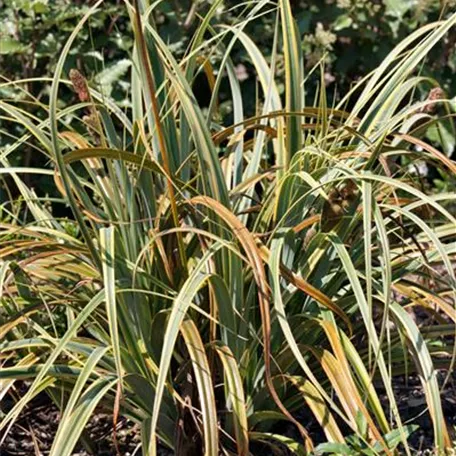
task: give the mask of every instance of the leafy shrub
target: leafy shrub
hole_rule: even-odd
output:
[[[373,70],[386,56],[396,44],[420,26],[450,15],[456,6],[453,0],[422,0],[410,2],[392,0],[376,1],[354,0],[300,0],[292,3],[292,9],[302,41],[306,67],[311,68],[321,57],[326,61],[327,83],[336,82],[342,94],[347,92],[353,80]],[[0,62],[3,76],[13,80],[52,75],[63,44],[79,20],[93,2],[62,0],[1,0]],[[81,32],[81,37],[75,44],[65,63],[65,70],[78,67],[95,80],[100,72],[122,59],[129,58],[133,43],[128,15],[120,0],[105,0],[103,7]],[[182,56],[198,23],[198,14],[204,15],[210,6],[210,2],[182,0],[157,3],[152,13],[156,27],[164,41],[168,43],[175,54]],[[455,89],[453,74],[456,65],[455,32],[451,31],[431,52],[424,70],[441,82],[445,90],[454,93]],[[274,32],[274,22],[271,15],[264,15],[246,25],[246,29],[265,55],[270,55]],[[228,0],[225,8],[220,8],[213,14],[216,22],[235,23],[242,9],[236,1]],[[123,77],[116,77],[118,83],[116,97],[124,97],[128,83]],[[248,54],[235,48],[236,61],[250,65]],[[41,88],[30,81],[28,88],[35,95]],[[255,71],[245,76],[255,79]]]
[[[127,6],[134,34],[130,101],[126,107],[100,91],[76,69],[64,74],[65,63],[90,18],[97,16],[98,1],[73,30],[58,59],[51,86],[43,79],[43,90],[49,90],[49,105],[30,95],[0,101],[4,121],[25,127],[26,133],[1,151],[2,170],[21,197],[4,201],[1,229],[2,350],[4,365],[0,373],[3,395],[20,379],[30,379],[30,387],[11,410],[6,410],[0,428],[6,431],[33,397],[44,390],[63,411],[51,455],[70,455],[91,415],[100,407],[129,418],[142,426],[142,450],[144,455],[157,455],[157,438],[177,454],[259,454],[265,447],[300,454],[313,451],[318,443],[350,446],[366,454],[391,454],[398,445],[409,455],[408,435],[414,428],[406,425],[393,388],[394,378],[411,373],[420,377],[436,448],[451,446],[436,370],[453,366],[456,281],[452,265],[455,253],[455,218],[450,209],[454,193],[435,194],[408,166],[421,159],[455,179],[456,163],[421,139],[427,131],[445,121],[452,129],[451,115],[441,121],[435,107],[451,110],[444,95],[418,99],[418,88],[434,88],[435,80],[416,74],[422,60],[456,23],[456,15],[417,30],[389,54],[375,71],[358,82],[335,106],[328,105],[323,68],[318,92],[304,98],[306,81],[301,45],[288,0],[280,0],[278,8],[264,0],[244,5],[238,21],[225,27],[212,27],[222,1],[216,1],[200,21],[188,49],[178,60],[158,33],[145,2]],[[247,118],[233,55],[240,46],[248,56],[258,79],[256,114]],[[272,55],[265,57],[245,29],[266,13],[274,25]],[[52,201],[24,182],[25,173],[42,174],[59,196]],[[41,168],[10,166],[29,146],[49,164]],[[198,74],[209,79],[209,106],[199,106],[192,89]],[[223,111],[218,101],[222,86],[230,95],[231,112]],[[283,48],[284,96],[280,97],[279,48]],[[78,100],[64,104],[59,94],[73,90]],[[1,90],[24,91],[17,83],[3,83]],[[73,216],[58,217],[67,204]],[[322,432],[308,432],[313,420]]]

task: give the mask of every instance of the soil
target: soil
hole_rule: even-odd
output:
[[[410,440],[411,447],[418,452],[431,449],[433,448],[433,424],[427,409],[425,395],[419,378],[416,374],[405,379],[404,377],[397,378],[393,386],[401,416],[405,424],[415,424],[420,427],[412,434]],[[454,371],[444,388],[441,391],[443,414],[450,432],[456,427],[456,374]],[[448,371],[437,371],[438,384],[442,386]]]
[[[0,447],[0,456],[45,456],[49,454],[59,421],[59,411],[46,394],[42,393],[32,401],[14,424]],[[87,443],[79,442],[72,456],[141,456],[140,443],[140,431],[139,426],[124,418],[120,418],[117,426],[116,433],[118,444],[118,453],[116,450],[113,437],[113,420],[111,415],[104,413],[96,413],[89,422],[86,428],[86,435],[91,443],[91,452]],[[411,448],[417,451],[429,449],[433,447],[432,423],[426,409],[426,404],[423,390],[418,376],[414,375],[406,377],[396,377],[393,387],[396,395],[401,415],[405,423],[411,423],[419,425],[419,429],[413,433],[410,439]],[[450,430],[456,425],[456,373],[451,376],[442,393],[444,413]],[[308,430],[316,443],[324,440],[321,429],[312,417],[297,416],[302,422],[307,424]],[[291,437],[297,437],[295,427],[283,422],[280,432]],[[172,456],[171,452],[161,447],[159,451],[159,456]],[[442,371],[437,374],[441,385],[446,373]],[[387,403],[386,396],[382,394],[381,399]],[[388,411],[385,406],[385,412],[388,416]]]
[[[30,403],[26,410],[14,424],[0,448],[0,456],[43,456],[48,455],[51,448],[53,439],[57,431],[60,415],[59,411],[46,394],[41,394]],[[79,443],[72,456],[118,456],[113,441],[113,417],[104,413],[96,413],[86,427],[86,436],[90,439],[91,453],[88,444]],[[140,442],[140,435],[138,426],[125,419],[119,419],[116,432],[120,456],[139,456],[142,454],[137,449]]]

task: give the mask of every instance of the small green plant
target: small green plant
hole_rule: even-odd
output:
[[[415,425],[411,426],[404,426],[402,430],[396,429],[390,432],[383,437],[386,444],[386,449],[381,442],[377,442],[370,446],[365,443],[368,438],[367,434],[362,438],[356,434],[346,437],[346,443],[322,443],[316,448],[315,455],[340,455],[353,456],[358,455],[371,456],[387,454],[395,451],[403,438],[401,434],[402,432],[407,438],[419,427]]]
[[[420,379],[436,448],[450,448],[451,440],[442,406],[437,369],[452,369],[454,357],[456,279],[454,273],[456,219],[449,209],[455,193],[435,193],[408,169],[411,160],[422,160],[454,177],[456,164],[421,138],[441,119],[425,106],[448,106],[446,98],[419,100],[417,87],[434,87],[437,82],[416,72],[426,55],[456,23],[456,15],[415,31],[334,106],[328,106],[323,74],[318,92],[307,94],[301,43],[288,0],[251,2],[242,6],[242,14],[234,24],[225,27],[213,21],[223,2],[216,0],[200,22],[186,54],[178,60],[159,34],[151,17],[155,4],[141,0],[125,3],[134,32],[130,101],[120,106],[76,69],[64,74],[65,62],[80,33],[102,5],[98,0],[73,30],[60,55],[52,80],[41,81],[50,96],[47,103],[32,97],[0,100],[4,129],[18,124],[28,132],[2,148],[1,169],[23,201],[0,225],[1,354],[1,395],[6,395],[20,379],[30,381],[27,392],[3,415],[0,428],[5,434],[31,399],[44,392],[62,411],[50,456],[70,456],[91,416],[100,408],[124,416],[141,425],[142,455],[157,456],[159,442],[178,454],[261,454],[268,448],[306,454],[349,450],[349,454],[393,454],[399,445],[404,454],[412,454],[407,438],[414,428],[406,425],[393,386],[395,377],[414,374]],[[259,79],[255,114],[248,116],[231,55],[238,46],[244,48]],[[264,56],[244,28],[267,13],[276,20],[272,56]],[[12,167],[10,162],[26,145],[46,157],[47,168]],[[46,198],[23,181],[23,174],[40,173],[59,197]],[[205,73],[211,86],[209,106],[201,107],[193,93],[194,78]],[[218,111],[221,86],[229,86],[231,114]],[[284,55],[285,88],[282,98],[276,76],[279,51]],[[2,83],[1,88],[21,91],[26,80]],[[74,90],[73,103],[61,103],[60,92]],[[309,422],[317,422],[321,433],[309,433]],[[424,314],[423,325],[413,317],[418,307]],[[14,207],[13,196],[2,207]]]

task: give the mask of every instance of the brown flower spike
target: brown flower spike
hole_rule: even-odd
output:
[[[78,96],[81,102],[89,101],[89,91],[86,79],[77,69],[70,69],[69,76],[71,81],[74,89]]]

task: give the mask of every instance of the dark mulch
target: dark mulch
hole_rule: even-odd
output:
[[[27,407],[14,424],[0,448],[0,456],[44,456],[48,454],[51,448],[53,439],[57,431],[60,415],[59,411],[46,394],[39,394]],[[111,415],[104,413],[96,413],[89,422],[85,430],[86,442],[79,442],[72,456],[117,456],[113,441],[113,419]],[[140,442],[140,435],[138,426],[125,419],[121,418],[118,423],[116,432],[120,455],[124,456],[141,455],[140,451],[134,452]]]
[[[9,431],[0,447],[0,456],[47,456],[51,449],[53,440],[58,428],[60,417],[60,412],[46,393],[39,393],[25,408]],[[98,411],[89,421],[85,429],[83,438],[77,444],[72,456],[143,456],[139,445],[141,444],[140,426],[120,416],[116,427],[117,451],[114,443],[113,432],[113,415]],[[8,412],[14,404],[11,396],[6,396],[0,404],[0,416]],[[29,385],[25,382],[17,382],[15,390],[15,396],[19,397],[24,394]],[[158,456],[171,456],[173,453],[159,445]],[[0,442],[4,436],[0,434]]]
[[[49,454],[58,426],[60,413],[46,394],[42,393],[30,403],[14,424],[0,448],[0,456],[45,456]],[[85,444],[81,440],[74,451],[73,456],[137,456],[142,456],[139,446],[140,442],[140,433],[139,426],[123,418],[119,419],[116,432],[119,449],[117,454],[113,441],[113,416],[106,413],[96,413],[88,423],[85,432],[87,439]],[[432,449],[433,445],[432,423],[426,407],[426,403],[421,383],[417,375],[410,375],[406,377],[396,377],[393,386],[401,415],[405,423],[411,423],[419,425],[419,429],[410,438],[411,447],[416,450]],[[444,415],[450,428],[456,425],[456,372],[452,376],[442,392]],[[324,440],[320,427],[311,416],[306,414],[306,416],[297,416],[306,426],[316,442]],[[291,437],[298,437],[294,427],[284,422],[277,427],[284,427],[280,432]],[[162,456],[170,456],[172,453],[163,448],[158,452]],[[437,374],[441,385],[446,373],[442,371]],[[9,399],[4,399],[2,406],[3,412],[12,405],[5,404]],[[385,411],[388,415],[386,396],[381,394],[381,399],[385,404]]]
[[[412,375],[407,378],[403,377],[398,377],[394,383],[393,387],[398,403],[400,413],[403,418],[404,423],[418,425],[419,429],[412,434],[410,441],[412,449],[423,451],[433,448],[433,425],[427,407],[425,396],[420,379],[417,375]],[[450,431],[456,424],[456,373],[453,372],[441,393],[443,412],[446,421]],[[442,387],[448,371],[437,371],[438,384]]]

